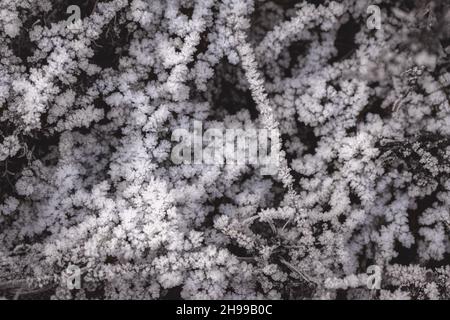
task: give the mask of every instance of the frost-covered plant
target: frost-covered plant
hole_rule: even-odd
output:
[[[450,54],[448,18],[450,11],[445,1],[348,0],[344,1],[236,0],[163,0],[59,1],[0,0],[0,295],[8,298],[51,297],[58,299],[147,299],[170,298],[199,299],[448,299],[450,290],[450,146],[449,63]],[[280,135],[272,142],[281,148],[277,175],[262,175],[259,166],[249,163],[174,163],[171,159],[175,129],[191,130],[197,121],[206,129],[274,130]],[[368,5],[381,7],[381,28],[373,31],[366,26]],[[380,289],[368,288],[368,269],[372,264],[382,269]],[[80,5],[82,20],[68,25],[66,9],[71,5]],[[68,285],[74,265],[80,272],[81,288]]]

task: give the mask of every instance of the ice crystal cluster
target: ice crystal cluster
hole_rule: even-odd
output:
[[[450,299],[450,11],[446,0],[346,0],[342,1],[242,0],[0,0],[0,295],[7,298],[114,299]],[[196,120],[206,129],[273,129],[279,131],[280,161],[276,175],[263,175],[257,165],[242,163],[174,163],[171,159],[174,129],[190,129]],[[77,288],[67,284],[76,266],[81,282]],[[81,19],[70,19],[69,6],[79,7]],[[373,282],[371,269],[379,271],[379,283]]]

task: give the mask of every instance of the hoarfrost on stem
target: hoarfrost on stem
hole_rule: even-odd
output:
[[[85,1],[81,6],[81,20],[67,25],[67,1],[0,0],[0,296],[26,298],[37,294],[62,299],[153,299],[169,297],[189,299],[271,299],[336,298],[339,292],[349,299],[448,299],[450,290],[450,184],[449,25],[450,7],[442,0],[419,1],[412,6],[396,0],[375,1],[382,9],[381,29],[371,30],[366,25],[368,1],[316,1],[264,0],[133,0]],[[199,121],[204,129],[275,130],[278,137],[270,142],[281,150],[276,175],[263,175],[254,163],[211,161],[192,163],[171,161],[173,131],[190,129]],[[83,286],[72,291],[65,280],[69,266],[79,267]],[[375,265],[381,269],[381,288],[373,290],[367,286],[368,267]],[[225,149],[224,159],[232,154]]]

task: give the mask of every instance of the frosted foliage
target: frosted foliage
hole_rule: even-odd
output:
[[[386,0],[305,1],[273,0],[144,0],[78,1],[82,19],[68,23],[70,1],[0,0],[0,297],[72,299],[339,299],[449,299],[450,291],[450,48],[450,9],[445,0],[402,1]],[[223,162],[172,162],[171,153],[177,142],[172,139],[174,130],[193,131],[193,123],[201,123],[205,129],[273,130],[277,136],[270,142],[281,149],[275,175],[264,175],[256,164]],[[368,266],[378,266],[381,271],[380,288],[370,288]],[[81,288],[72,289],[66,282],[74,265],[81,271]],[[370,28],[368,6],[380,6],[380,28]]]

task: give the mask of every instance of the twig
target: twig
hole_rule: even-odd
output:
[[[280,262],[287,266],[290,269],[298,274],[306,281],[310,283],[314,283],[316,286],[320,286],[319,285],[316,281],[312,279],[308,276],[303,273],[290,263],[283,259],[281,259]]]

